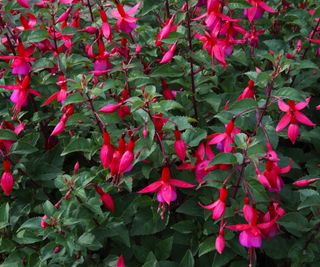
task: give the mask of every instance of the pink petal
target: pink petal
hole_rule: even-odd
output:
[[[2,176],[1,179],[1,186],[4,192],[7,196],[10,196],[14,183],[13,177],[11,173],[5,171]]]
[[[262,1],[259,1],[258,4],[261,8],[270,13],[276,13],[277,11],[272,8]]]
[[[101,197],[101,201],[102,201],[105,207],[113,213],[115,212],[115,207],[114,202],[112,198],[108,193],[104,193]]]
[[[224,202],[220,201],[218,201],[218,203],[214,209],[213,208],[212,217],[213,220],[217,220],[221,217],[225,210],[225,206],[226,206]]]
[[[302,113],[298,111],[294,111],[296,112],[294,114],[297,120],[298,121],[303,124],[310,126],[314,126],[317,124],[315,124],[306,116]]]
[[[290,110],[289,104],[288,106],[284,101],[280,100],[278,102],[278,106],[281,111],[286,112]]]
[[[124,259],[122,255],[121,255],[118,260],[117,263],[116,267],[125,267]]]
[[[210,145],[211,145],[219,143],[225,139],[226,138],[226,134],[224,133],[219,133],[212,135],[213,138],[207,143]]]
[[[157,190],[161,187],[162,183],[159,181],[157,181],[153,183],[144,188],[137,192],[142,194],[145,193],[149,193],[159,191]]]
[[[248,248],[260,248],[262,245],[262,238],[260,235],[256,236],[251,233],[251,232],[247,230],[242,232],[241,232],[239,236],[239,240],[241,245]]]
[[[225,241],[224,236],[219,234],[217,238],[216,239],[215,243],[215,247],[218,253],[221,254],[222,254],[223,251],[225,247]]]
[[[185,161],[186,155],[186,145],[184,141],[184,140],[179,139],[181,140],[176,140],[174,144],[174,147],[177,155],[183,163]]]
[[[226,228],[232,230],[237,231],[241,231],[249,229],[251,226],[247,224],[239,224],[235,225],[232,225],[226,226]]]
[[[182,188],[191,188],[195,186],[195,185],[179,180],[175,179],[170,179],[170,184],[177,187]]]
[[[283,173],[287,173],[291,170],[292,164],[292,160],[290,159],[289,165],[285,167],[280,169],[280,173],[283,174]]]
[[[281,119],[278,124],[276,128],[276,132],[278,132],[282,130],[289,124],[291,120],[291,116],[287,114],[285,114]]]
[[[167,184],[162,186],[159,192],[161,195],[161,196],[165,202],[169,205],[170,205],[170,203],[173,199],[174,194],[175,190],[173,188],[170,184]]]
[[[110,104],[109,104],[101,108],[99,111],[105,113],[112,113],[116,111],[118,109],[119,109],[122,104],[123,103],[112,104],[114,103]]]
[[[131,8],[126,12],[128,15],[132,15],[136,13],[138,10],[141,4],[141,2],[138,2],[135,6]]]
[[[295,105],[295,109],[297,110],[301,110],[305,108],[309,103],[311,99],[311,97],[309,97],[305,100],[307,101],[300,102]]]
[[[134,154],[130,151],[127,150],[122,156],[119,165],[118,174],[121,174],[127,171],[127,170],[133,162],[134,158]]]
[[[26,8],[30,8],[30,6],[27,0],[17,0],[17,1],[22,7]]]
[[[299,134],[299,126],[296,124],[290,124],[288,128],[288,136],[292,143],[293,144],[294,144]]]

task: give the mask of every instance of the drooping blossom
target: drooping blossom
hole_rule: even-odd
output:
[[[289,99],[288,104],[281,100],[278,101],[278,106],[280,110],[286,113],[281,119],[278,124],[275,131],[279,132],[281,131],[289,125],[288,130],[288,136],[292,143],[293,145],[299,135],[299,127],[298,123],[301,123],[308,126],[315,126],[315,124],[306,116],[301,112],[300,111],[306,107],[310,101],[311,97],[309,97],[305,101],[297,103],[294,102],[296,101],[290,100]]]
[[[270,13],[276,13],[277,11],[272,8],[266,4],[266,3],[261,0],[247,0],[248,3],[252,5],[252,7],[244,10],[244,16],[248,18],[248,20],[252,23],[253,21],[258,19],[262,17],[265,11],[269,12]]]
[[[71,5],[72,6],[68,7],[66,11],[61,14],[55,22],[56,24],[62,22],[66,21],[70,15],[70,14],[72,10],[73,6]]]
[[[170,89],[169,88],[166,81],[163,79],[161,80],[162,88],[162,93],[165,99],[168,100],[174,100],[176,97],[177,93],[178,92]]]
[[[11,95],[10,99],[14,104],[14,110],[16,114],[20,112],[22,107],[27,105],[28,103],[28,98],[29,94],[35,95],[36,96],[40,96],[40,93],[36,90],[29,88],[30,84],[30,76],[28,75],[21,80],[18,78],[16,78],[17,84],[13,85],[0,85],[0,88],[4,88],[6,90],[12,90],[13,92]]]
[[[3,166],[4,171],[1,178],[1,185],[2,189],[7,196],[10,196],[14,183],[13,175],[12,174],[10,168],[10,164],[8,160],[4,160],[3,165]]]
[[[225,247],[225,244],[224,231],[222,227],[219,232],[219,234],[216,239],[215,242],[215,247],[218,253],[221,254],[222,254],[223,251]]]
[[[51,95],[42,105],[43,106],[50,104],[52,101],[56,99],[58,101],[62,104],[63,104],[67,97],[67,81],[64,75],[62,74],[60,74],[59,77],[57,84],[60,88],[60,90]]]
[[[123,154],[125,153],[126,149],[126,143],[124,137],[124,135],[122,135],[118,142],[118,146],[115,150],[113,154],[113,156],[109,166],[110,170],[112,176],[116,176],[118,174],[119,164]]]
[[[226,128],[225,132],[221,133],[216,133],[208,136],[207,138],[210,139],[209,144],[212,145],[216,144],[219,150],[224,152],[225,153],[229,153],[235,150],[236,149],[232,146],[234,143],[234,136],[239,133],[241,133],[239,129],[235,127],[234,122],[234,120],[232,120],[224,127]]]
[[[100,159],[104,169],[108,168],[112,160],[114,151],[114,148],[110,142],[110,137],[107,131],[106,130],[103,134],[103,140],[104,142],[102,147],[100,151]]]
[[[15,75],[27,75],[31,70],[31,65],[30,63],[36,59],[30,57],[33,53],[35,46],[32,45],[27,48],[25,48],[22,42],[19,42],[17,48],[17,55],[11,56],[0,56],[0,59],[9,60],[13,59],[12,60],[12,62],[10,66],[12,70],[12,74]]]
[[[177,30],[177,26],[175,25],[173,25],[175,16],[170,17],[172,18],[168,18],[165,24],[158,34],[157,35],[155,42],[156,46],[161,46],[163,44],[162,40],[167,38],[171,32],[173,32]]]
[[[257,48],[259,44],[259,36],[263,34],[265,31],[266,30],[262,29],[257,30],[255,26],[252,26],[249,31],[245,34],[244,39],[246,39],[251,47],[253,48],[251,49]]]
[[[100,195],[100,198],[106,209],[107,209],[112,213],[116,212],[115,211],[115,207],[113,199],[110,194],[107,193],[103,191],[101,187],[97,186],[95,188],[97,193]]]
[[[270,192],[280,192],[284,185],[284,183],[280,175],[288,172],[291,170],[291,166],[292,162],[290,161],[289,165],[285,167],[281,168],[278,164],[280,160],[277,154],[272,148],[270,144],[268,142],[267,147],[268,152],[267,152],[265,157],[266,161],[265,165],[265,169],[261,174],[261,172],[257,166],[256,167],[256,172],[258,179],[259,182]]]
[[[116,267],[125,267],[125,264],[123,256],[121,256],[123,255],[119,256]]]
[[[263,233],[265,238],[266,237],[273,237],[278,233],[280,228],[277,222],[276,221],[282,217],[285,213],[284,209],[281,208],[278,202],[271,202],[268,207],[268,211],[264,214],[261,220],[267,223],[273,221],[274,223],[267,228],[262,228],[261,230]]]
[[[137,26],[136,21],[137,23],[138,18],[135,18],[129,15],[134,15],[138,10],[142,2],[138,2],[135,6],[126,11],[125,10],[122,4],[118,3],[117,4],[117,10],[115,10],[115,9],[111,11],[112,16],[117,19],[116,26],[116,31],[121,31],[127,33],[131,33]]]
[[[293,184],[296,186],[301,187],[305,187],[310,185],[311,184],[316,182],[320,180],[320,178],[313,178],[309,179],[304,179],[296,181]]]
[[[199,202],[200,206],[211,211],[212,213],[212,218],[213,220],[217,220],[224,214],[226,206],[226,202],[228,194],[227,188],[223,187],[219,189],[220,193],[219,199],[212,203],[208,205],[203,205],[200,203]]]
[[[98,76],[103,75],[107,73],[111,70],[112,66],[109,60],[110,55],[109,53],[105,51],[105,47],[103,42],[100,38],[98,41],[98,44],[99,54],[95,55],[93,52],[93,48],[92,45],[88,47],[87,52],[89,58],[93,58],[95,60],[93,66],[94,70],[91,72],[96,76]]]
[[[102,9],[100,9],[100,16],[102,21],[102,25],[101,30],[103,35],[109,43],[112,39],[112,30],[110,25],[108,21],[108,18],[104,10]]]
[[[174,44],[170,45],[169,44],[169,48],[168,51],[166,51],[162,58],[160,62],[160,64],[164,64],[170,62],[174,55],[174,53],[177,47],[177,43],[175,42]]]
[[[156,132],[156,134],[158,134],[161,140],[163,135],[163,134],[162,130],[163,126],[167,123],[168,119],[163,117],[163,114],[161,113],[157,113],[152,116],[152,117]]]
[[[195,186],[191,184],[183,181],[172,178],[171,176],[169,167],[165,166],[164,168],[163,166],[161,178],[157,181],[138,191],[140,194],[156,192],[157,194],[157,198],[158,202],[162,204],[163,208],[165,204],[170,205],[170,203],[176,200],[177,196],[176,191],[176,187],[183,188],[191,188]]]
[[[27,12],[25,13],[27,17],[25,17],[22,13],[20,16],[20,21],[22,26],[18,26],[17,29],[22,31],[27,30],[32,30],[36,24],[36,17],[31,13]]]
[[[246,98],[250,98],[255,99],[254,84],[255,83],[251,80],[249,80],[248,85],[243,91],[237,99],[237,101],[238,101],[242,100]]]
[[[225,228],[236,231],[241,231],[239,238],[240,243],[243,247],[250,248],[262,248],[262,240],[264,235],[263,231],[272,227],[276,219],[270,221],[264,222],[259,223],[258,221],[259,215],[257,209],[254,207],[250,207],[249,200],[246,196],[245,203],[243,207],[243,213],[244,217],[248,224],[229,225]]]
[[[179,130],[177,128],[174,133],[175,137],[174,147],[177,155],[183,163],[185,161],[186,155],[186,144],[182,138],[181,140],[181,134]]]
[[[69,104],[63,108],[63,114],[58,123],[53,130],[51,134],[51,136],[56,136],[60,134],[64,131],[65,125],[69,118],[74,112],[74,108],[72,104]]]
[[[118,171],[118,175],[120,175],[131,170],[133,166],[134,156],[135,139],[131,138],[128,143],[126,150],[121,157],[119,163]]]
[[[17,1],[20,5],[21,6],[25,8],[28,8],[29,10],[30,6],[29,1],[27,0],[17,0]]]

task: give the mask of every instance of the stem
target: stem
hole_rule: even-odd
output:
[[[170,12],[169,5],[169,1],[167,0],[165,1],[165,5],[166,15],[169,20],[170,17]]]
[[[195,82],[194,75],[193,64],[192,53],[193,49],[192,44],[192,38],[190,20],[190,16],[188,0],[185,1],[187,10],[186,13],[187,20],[188,36],[188,40],[190,56],[189,58],[190,66],[190,75],[191,81],[192,99],[193,107],[196,120],[198,121],[198,114],[196,100],[195,96],[196,92]]]
[[[92,10],[92,6],[91,5],[90,0],[87,0],[87,4],[89,9],[90,14],[91,22],[94,22],[94,18]]]
[[[104,132],[104,124],[99,117],[95,110],[92,100],[89,95],[90,94],[86,93],[87,98],[90,106],[90,108],[95,118],[97,124],[99,128],[101,133],[103,134]]]

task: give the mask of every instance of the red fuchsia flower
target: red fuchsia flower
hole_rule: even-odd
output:
[[[217,38],[215,34],[211,32],[212,33],[205,32],[205,35],[197,34],[195,35],[197,39],[198,39],[203,42],[203,49],[207,51],[207,52],[212,58],[212,69],[214,69],[214,59],[216,59],[220,65],[222,65],[225,69],[227,66],[227,64],[225,60],[225,41],[221,39]]]
[[[103,191],[101,187],[97,186],[95,187],[96,191],[100,196],[100,198],[106,209],[107,209],[112,213],[116,212],[115,211],[115,207],[114,202],[110,194],[107,193]]]
[[[176,139],[174,143],[174,147],[177,155],[183,163],[185,161],[186,155],[186,145],[183,139],[181,139],[181,135],[180,131],[176,128],[175,133],[174,131],[175,139]]]
[[[163,44],[162,40],[167,38],[171,32],[173,32],[177,30],[177,26],[175,25],[173,25],[175,17],[174,15],[170,18],[168,18],[166,22],[164,27],[161,29],[156,38],[155,42],[156,46],[161,46]]]
[[[254,81],[250,80],[249,81],[248,86],[246,87],[240,95],[237,100],[238,101],[242,100],[246,98],[250,98],[255,99],[254,85]]]
[[[36,24],[36,17],[32,14],[28,12],[26,12],[27,18],[21,14],[20,17],[20,21],[22,26],[17,27],[17,29],[23,31],[28,30],[32,30]]]
[[[138,191],[138,193],[142,194],[146,193],[157,192],[157,199],[159,203],[166,204],[170,205],[170,203],[176,200],[177,196],[175,187],[184,188],[191,188],[195,186],[191,184],[180,180],[174,179],[171,178],[170,169],[167,167],[163,167],[162,172],[161,178],[157,181]]]
[[[64,131],[65,125],[69,118],[74,112],[74,108],[72,104],[69,104],[63,108],[63,114],[59,122],[55,127],[51,134],[51,136],[56,136],[60,134]]]
[[[112,160],[114,151],[114,147],[111,145],[110,141],[110,137],[107,131],[106,130],[103,134],[103,140],[104,142],[100,152],[100,159],[104,169],[107,169],[109,166]]]
[[[133,138],[131,138],[128,143],[126,151],[125,151],[121,157],[119,164],[118,173],[120,175],[124,173],[129,172],[133,167],[134,156],[134,152],[135,142]]]
[[[222,254],[223,251],[225,247],[225,244],[224,231],[222,227],[219,232],[219,234],[215,241],[215,247],[218,253],[221,254]]]
[[[247,2],[253,6],[253,7],[245,9],[244,12],[244,16],[248,18],[248,20],[252,23],[253,21],[258,19],[262,17],[265,11],[269,12],[270,13],[276,13],[277,11],[272,8],[265,3],[261,0],[247,0]]]
[[[45,221],[48,219],[47,215],[44,215],[41,219],[40,224],[41,228],[45,229],[46,228],[50,225]]]
[[[119,256],[116,267],[125,267],[125,264],[123,256],[121,256],[123,255]]]
[[[112,67],[111,63],[109,61],[109,57],[110,57],[109,53],[105,51],[105,47],[103,42],[100,38],[98,41],[99,54],[98,55],[94,55],[93,52],[93,47],[91,46],[90,45],[87,51],[87,53],[89,58],[93,58],[95,59],[94,66],[94,70],[90,73],[92,73],[96,76],[104,75],[110,71]]]
[[[36,96],[40,96],[40,93],[36,90],[29,88],[30,84],[30,76],[28,75],[23,78],[23,80],[17,79],[19,78],[16,79],[17,83],[16,85],[0,85],[0,88],[3,88],[7,90],[12,90],[13,92],[11,95],[10,99],[14,104],[14,109],[15,113],[19,113],[20,112],[22,107],[27,105],[28,103],[28,98],[29,94],[35,95]]]
[[[4,173],[2,174],[1,181],[1,186],[4,192],[7,196],[10,196],[14,184],[14,180],[12,174],[10,170],[10,164],[8,160],[4,160],[3,165]]]
[[[122,156],[126,150],[126,143],[124,137],[124,135],[122,135],[118,142],[118,146],[116,150],[114,151],[112,160],[109,167],[111,172],[111,175],[114,176],[118,174],[119,164]]]
[[[169,44],[169,48],[167,52],[166,51],[162,58],[160,62],[160,64],[164,64],[170,62],[174,55],[174,53],[177,47],[177,43],[175,42],[174,44],[170,45]]]
[[[176,91],[169,89],[169,88],[166,81],[163,79],[161,80],[162,88],[162,93],[165,99],[168,100],[174,100],[176,97],[177,91]]]
[[[212,218],[213,220],[217,220],[224,214],[226,206],[226,202],[228,194],[227,188],[223,187],[219,189],[220,193],[219,199],[214,202],[211,204],[207,205],[203,205],[200,203],[198,204],[202,207],[211,211],[212,211]]]
[[[307,117],[303,114],[300,110],[304,109],[308,104],[311,98],[312,97],[308,97],[305,102],[300,102],[296,104],[295,101],[291,100],[288,101],[288,104],[281,100],[278,101],[278,106],[280,110],[286,113],[281,119],[278,124],[276,128],[277,132],[281,131],[286,127],[289,125],[288,130],[288,136],[292,143],[294,144],[299,134],[299,129],[298,122],[304,124],[308,126],[315,126],[315,124]]]
[[[72,10],[73,6],[72,5],[64,12],[63,12],[55,22],[56,24],[62,22],[66,21],[70,15],[70,14]]]
[[[268,207],[268,211],[264,214],[262,218],[262,222],[267,222],[265,223],[271,222],[275,222],[269,226],[271,227],[265,229],[261,229],[265,237],[274,237],[278,232],[280,227],[279,226],[276,221],[282,217],[285,213],[284,209],[281,208],[277,202],[271,202],[269,206]]]
[[[225,226],[227,227],[225,228],[236,231],[241,231],[239,238],[240,243],[243,247],[250,248],[261,248],[262,246],[263,231],[270,228],[274,224],[274,220],[268,222],[258,223],[259,214],[255,207],[251,207],[249,204],[249,199],[245,197],[245,203],[243,207],[243,211],[244,217],[248,224],[241,224]]]
[[[15,126],[10,122],[2,121],[0,125],[0,129],[10,130],[11,131],[18,135],[24,130],[24,126],[25,126],[23,122]],[[8,154],[14,141],[10,140],[0,139],[0,153]]]
[[[127,99],[130,97],[129,92],[129,91],[126,86],[125,86],[122,92],[121,97],[118,101],[119,103],[123,103],[120,108],[119,108],[117,112],[118,112],[118,116],[119,116],[122,121],[126,116],[131,114],[131,111],[129,106],[125,105]]]
[[[108,104],[99,109],[99,112],[106,113],[113,113],[119,109],[123,103],[119,103],[115,104],[116,103],[111,103],[109,104]]]
[[[57,85],[60,87],[60,91],[53,94],[41,105],[44,106],[50,104],[52,101],[56,99],[58,101],[63,105],[63,104],[67,97],[67,81],[64,75],[62,74],[59,75],[59,79],[57,83]]]
[[[113,17],[117,19],[116,26],[116,31],[121,31],[127,33],[131,33],[137,26],[136,21],[137,23],[138,18],[131,17],[130,15],[134,15],[138,10],[142,2],[138,2],[135,6],[131,8],[127,11],[125,11],[124,7],[118,2],[116,6],[117,6],[117,10],[112,10],[111,12]]]
[[[254,26],[252,27],[251,27],[250,31],[245,34],[244,38],[248,40],[249,45],[253,48],[257,48],[259,43],[259,36],[263,34],[266,31],[263,29],[256,30],[255,26]]]
[[[17,0],[17,1],[20,5],[21,6],[25,8],[30,8],[30,4],[29,4],[28,0]]]
[[[236,128],[234,124],[234,120],[231,120],[226,126],[225,124],[226,131],[222,133],[216,133],[208,136],[207,138],[210,139],[209,144],[212,145],[216,144],[217,145],[217,149],[226,153],[230,153],[236,149],[232,146],[234,143],[234,136],[239,133],[240,133],[240,129]]]
[[[163,118],[163,114],[161,113],[157,113],[152,116],[152,117],[155,128],[156,131],[160,138],[162,139],[163,134],[162,129],[165,123],[167,123],[168,119],[167,118]]]
[[[30,57],[32,54],[34,50],[35,46],[31,45],[31,46],[25,49],[25,48],[22,42],[19,42],[17,49],[17,55],[13,56],[0,56],[0,59],[9,60],[13,60],[11,64],[12,74],[15,75],[27,75],[31,70],[31,66],[30,62],[34,61],[36,59]]]
[[[195,176],[198,182],[201,184],[203,183],[203,178],[210,172],[218,167],[217,165],[212,166],[208,168],[207,167],[209,163],[214,157],[214,155],[210,147],[210,145],[201,143],[198,147],[195,154],[196,160],[195,164],[194,165],[190,162],[185,162],[181,165],[177,167],[177,169],[182,170],[191,170],[195,172]]]
[[[101,30],[103,35],[109,43],[110,42],[112,41],[112,30],[110,25],[108,21],[108,18],[104,10],[102,9],[100,9],[100,16],[102,21],[102,25]]]
[[[280,168],[278,164],[279,160],[279,159],[275,151],[273,151],[271,145],[267,143],[267,147],[268,151],[265,157],[266,159],[266,165],[265,169],[263,173],[262,174],[256,165],[256,173],[258,177],[258,181],[270,192],[280,192],[284,185],[283,181],[280,175],[288,172],[292,169],[291,168],[292,161],[290,161],[289,165],[283,168]]]
[[[313,178],[309,179],[304,179],[297,181],[293,183],[294,185],[300,187],[304,187],[308,186],[313,183],[314,183],[320,180],[320,178]]]

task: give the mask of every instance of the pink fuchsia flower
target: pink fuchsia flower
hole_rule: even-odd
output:
[[[119,3],[117,3],[117,10],[112,10],[112,16],[117,19],[116,26],[116,31],[121,31],[126,33],[130,33],[137,27],[136,23],[138,19],[130,16],[131,15],[135,14],[138,10],[142,2],[138,2],[135,6],[131,8],[127,11],[125,11],[124,6]]]
[[[253,7],[245,9],[244,12],[244,16],[246,16],[250,22],[252,22],[262,17],[265,11],[269,12],[270,13],[276,13],[277,11],[272,8],[265,3],[261,0],[247,0],[247,2],[253,6]]]
[[[296,186],[300,187],[304,187],[308,186],[313,183],[314,183],[320,180],[320,178],[313,178],[309,179],[305,179],[299,180],[293,183]]]
[[[160,62],[160,64],[164,64],[170,62],[174,55],[174,53],[177,47],[177,43],[175,42],[174,44],[170,45],[169,44],[169,48],[167,52],[166,51],[162,58]]]
[[[25,126],[23,122],[15,126],[10,122],[4,121],[2,121],[0,125],[0,129],[3,129],[11,131],[17,135],[18,135],[24,130],[24,126]],[[0,139],[0,153],[8,154],[14,141],[12,140]]]
[[[221,254],[222,254],[223,251],[225,247],[225,243],[224,232],[223,227],[221,230],[220,228],[219,234],[215,241],[215,247],[218,253]]]
[[[134,156],[134,152],[135,142],[133,138],[131,138],[128,143],[126,151],[123,154],[119,162],[118,173],[120,175],[126,172],[129,172],[133,167]]]
[[[15,104],[14,107],[15,112],[18,113],[20,112],[22,107],[27,105],[28,101],[28,98],[29,94],[35,95],[36,96],[40,96],[40,93],[36,90],[29,88],[30,84],[30,76],[28,75],[26,76],[25,76],[23,80],[17,79],[19,78],[16,79],[17,83],[16,85],[0,85],[0,88],[3,88],[7,90],[12,90],[13,92],[11,95],[10,100]]]
[[[282,217],[285,213],[284,209],[281,208],[277,202],[271,202],[269,206],[268,207],[268,211],[264,214],[262,218],[262,222],[269,222],[273,221],[274,222],[269,228],[261,229],[265,237],[271,237],[275,236],[278,232],[280,227],[279,226],[276,221]]]
[[[101,187],[97,186],[95,187],[96,191],[100,196],[100,198],[106,209],[107,209],[112,213],[116,212],[115,211],[115,207],[113,199],[110,194],[107,193],[103,191]]]
[[[165,99],[168,100],[174,100],[176,97],[177,93],[178,92],[170,89],[169,88],[166,81],[163,79],[161,80],[162,88],[162,93]]]
[[[213,220],[217,220],[224,214],[226,206],[226,202],[228,194],[227,188],[223,187],[219,189],[220,193],[219,199],[214,202],[211,204],[207,205],[203,205],[200,203],[199,202],[200,206],[211,211],[212,211],[212,218]]]
[[[116,267],[125,267],[125,264],[123,256],[121,256],[123,255],[119,256]]]
[[[162,40],[167,38],[171,32],[173,32],[177,30],[177,26],[173,25],[175,16],[173,15],[171,18],[167,19],[167,20],[164,27],[161,29],[156,38],[155,42],[156,46],[161,46],[163,44]]]
[[[22,31],[26,30],[30,30],[33,29],[36,24],[36,17],[32,14],[28,12],[26,12],[27,18],[21,14],[20,17],[20,21],[22,26],[17,27],[17,29]]]
[[[67,81],[64,75],[62,74],[60,74],[59,77],[57,84],[60,88],[61,89],[57,92],[51,95],[42,105],[43,106],[50,104],[52,101],[56,99],[58,101],[62,104],[63,104],[67,97]]]
[[[238,101],[242,100],[246,98],[250,98],[255,99],[254,85],[254,81],[250,80],[249,79],[248,85],[243,91],[240,95],[237,100]]]
[[[102,147],[100,151],[100,159],[104,169],[108,168],[112,160],[114,151],[114,147],[111,145],[110,141],[110,137],[107,131],[106,130],[103,134],[103,140],[104,142]]]
[[[315,124],[307,117],[301,112],[299,111],[306,107],[310,101],[311,97],[308,97],[305,102],[294,103],[296,102],[292,100],[288,100],[288,104],[281,100],[278,101],[278,106],[280,110],[286,113],[281,119],[278,124],[276,128],[277,132],[281,131],[286,127],[289,125],[288,130],[288,136],[292,143],[294,144],[299,134],[299,128],[298,123],[301,123],[308,126],[315,126]]]
[[[101,30],[103,35],[109,43],[112,39],[112,30],[110,24],[108,22],[108,18],[104,10],[102,9],[98,12],[100,12],[100,16],[102,21],[102,25]]]
[[[183,163],[185,161],[186,155],[186,145],[183,139],[181,139],[181,134],[179,130],[177,128],[174,133],[175,137],[174,147],[177,155]]]
[[[10,170],[10,164],[8,160],[4,160],[3,165],[4,173],[2,174],[1,181],[1,186],[4,192],[7,196],[10,196],[14,184],[14,180],[12,174]]]
[[[17,49],[17,55],[13,56],[0,56],[0,59],[9,60],[13,60],[11,64],[12,74],[15,75],[27,75],[31,70],[31,65],[30,63],[36,59],[34,58],[29,57],[31,56],[34,50],[35,46],[31,45],[31,46],[25,49],[25,48],[22,42],[19,42]]]
[[[17,1],[20,5],[21,6],[25,8],[30,8],[30,4],[29,4],[28,0],[17,0]]]
[[[234,143],[234,136],[239,133],[241,133],[239,129],[235,127],[234,122],[234,120],[231,120],[226,126],[225,124],[226,131],[222,133],[216,133],[208,136],[207,138],[212,140],[208,142],[211,146],[212,145],[216,144],[218,149],[226,153],[230,153],[236,149],[232,146]]]
[[[249,205],[249,199],[245,197],[245,203],[243,207],[243,211],[244,217],[248,224],[241,224],[225,226],[227,227],[225,228],[236,231],[241,231],[239,238],[240,243],[243,247],[250,248],[262,248],[263,230],[268,229],[274,224],[274,220],[262,223],[258,223],[259,214],[257,210]]]
[[[163,167],[162,172],[161,178],[157,181],[144,188],[137,192],[141,194],[155,192],[157,192],[157,199],[159,203],[165,203],[169,205],[170,205],[171,202],[176,200],[177,196],[175,187],[184,188],[191,188],[195,186],[191,184],[180,180],[174,179],[171,178],[170,169],[167,167]]]
[[[63,114],[60,120],[56,126],[55,127],[51,134],[51,136],[56,136],[60,134],[64,131],[65,125],[69,118],[74,112],[74,108],[72,104],[69,104],[63,108]]]
[[[98,41],[98,46],[99,54],[95,55],[93,53],[93,49],[92,45],[88,47],[87,52],[89,58],[94,58],[95,60],[93,66],[94,70],[91,72],[96,76],[98,76],[103,75],[107,73],[111,70],[112,66],[109,60],[110,55],[109,53],[105,51],[105,47],[103,42],[100,38]]]

